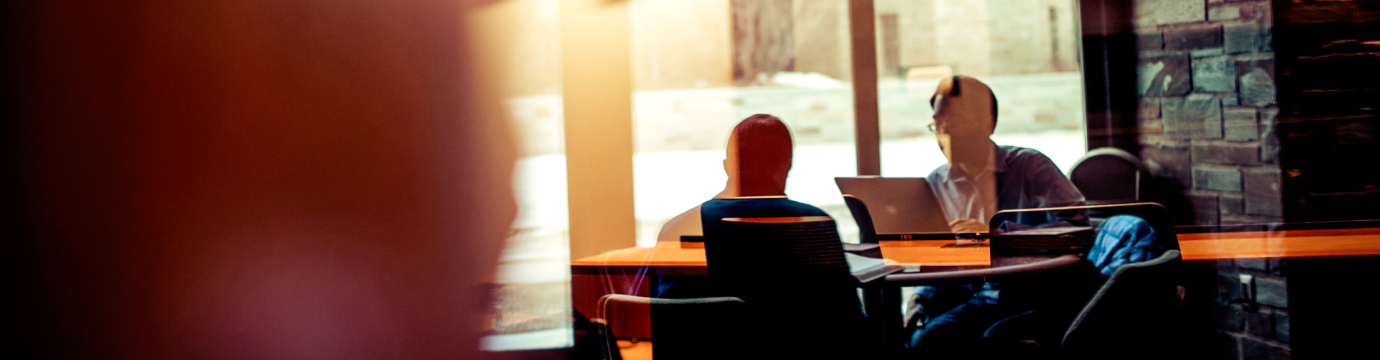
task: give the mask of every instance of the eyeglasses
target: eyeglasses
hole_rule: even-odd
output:
[[[938,133],[938,129],[936,123],[934,123],[932,122],[926,126],[929,131],[936,133]]]

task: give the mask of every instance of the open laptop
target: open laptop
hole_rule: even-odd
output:
[[[843,195],[850,195],[864,203],[879,240],[901,240],[929,238],[929,234],[937,235],[944,234],[940,238],[953,238],[947,221],[925,178],[888,178],[872,176],[862,177],[835,177],[836,183]],[[853,214],[857,219],[860,214]]]

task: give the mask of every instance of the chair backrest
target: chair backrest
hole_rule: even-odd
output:
[[[851,195],[844,194],[843,197],[847,206],[859,229],[860,239],[860,243],[877,243],[878,241],[872,218],[868,209],[863,201]]]
[[[1117,148],[1106,147],[1091,150],[1074,164],[1069,173],[1069,178],[1084,196],[1088,204],[1107,204],[1139,202],[1147,200],[1147,190],[1151,188],[1149,183],[1152,178],[1147,166],[1133,154]]]
[[[1162,358],[1173,355],[1175,315],[1178,302],[1176,278],[1182,261],[1178,250],[1170,250],[1154,260],[1124,265],[1115,271],[1072,322],[1063,337],[1061,352],[1068,358]]]
[[[834,220],[827,217],[799,217],[795,218],[725,218],[722,227],[722,236],[706,239],[706,256],[709,274],[727,295],[741,298],[749,304],[757,325],[757,338],[774,350],[773,356],[792,357],[796,355],[814,357],[824,354],[842,354],[855,349],[867,338],[863,333],[865,319],[857,293],[856,281],[850,272]]]
[[[1000,211],[992,217],[989,223],[994,225],[1009,221],[1015,221],[1021,214],[1031,212],[1054,212],[1074,210],[1084,210],[1101,214],[1108,217],[1118,215],[1133,215],[1145,220],[1155,231],[1157,237],[1170,249],[1179,250],[1179,245],[1172,215],[1165,207],[1157,203],[1147,202],[1139,203],[1110,204],[1100,205],[1087,205],[1052,208],[1018,209],[1004,210]]]
[[[599,316],[606,325],[605,353],[607,359],[619,359],[619,349],[614,345],[613,338],[626,338],[649,339],[653,341],[653,358],[661,359],[749,358],[740,349],[745,341],[744,319],[748,314],[747,305],[743,300],[733,297],[694,298],[686,299],[664,299],[613,294],[602,297],[599,301]]]

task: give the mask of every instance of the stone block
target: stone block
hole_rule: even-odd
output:
[[[1192,68],[1192,76],[1193,90],[1197,92],[1236,92],[1236,69],[1234,69],[1234,61],[1226,58],[1219,58],[1217,59],[1197,60],[1193,61]],[[1243,103],[1250,103],[1244,100]]]
[[[1273,314],[1261,311],[1245,312],[1245,332],[1249,334],[1265,338],[1271,338],[1274,334]]]
[[[1246,23],[1244,24],[1229,24],[1224,26],[1223,35],[1225,52],[1233,54],[1251,52],[1257,51],[1260,31],[1257,25],[1253,23]]]
[[[1207,27],[1188,28],[1168,31],[1164,32],[1164,37],[1165,49],[1170,50],[1193,50],[1223,48],[1222,26],[1211,26]]]
[[[1246,313],[1238,306],[1232,305],[1221,308],[1220,312],[1217,317],[1217,320],[1215,325],[1216,329],[1229,332],[1237,332],[1242,331],[1245,327],[1245,323]]]
[[[1236,65],[1236,73],[1240,83],[1240,103],[1249,106],[1264,106],[1276,103],[1277,88],[1275,83],[1274,62],[1271,58],[1263,60],[1238,61]],[[1195,74],[1194,82],[1198,81]]]
[[[1280,170],[1271,168],[1266,168],[1262,169],[1245,169],[1243,172],[1243,181],[1248,189],[1245,194],[1252,195],[1280,195],[1282,188],[1282,174]]]
[[[1242,180],[1241,173],[1238,169],[1230,168],[1222,168],[1194,166],[1192,169],[1193,173],[1193,189],[1220,191],[1237,192],[1242,192]],[[1216,211],[1218,207],[1213,205],[1212,210]]]
[[[1210,357],[1213,359],[1236,360],[1240,360],[1240,346],[1237,337],[1226,334],[1219,334],[1221,333],[1215,335],[1216,339],[1215,344],[1218,344],[1215,348],[1215,353]]]
[[[1188,198],[1194,213],[1193,225],[1218,225],[1220,220],[1219,206],[1217,196],[1211,195],[1191,194]]]
[[[1187,99],[1162,102],[1162,114],[1164,121],[1165,136],[1170,139],[1175,140],[1204,139],[1217,139],[1222,137],[1220,99]]]
[[[1226,194],[1219,196],[1219,213],[1224,216],[1229,215],[1240,215],[1244,214],[1243,196],[1237,195],[1229,195]]]
[[[1267,196],[1257,195],[1247,195],[1244,202],[1244,206],[1246,214],[1255,215],[1270,216],[1279,217],[1283,216],[1282,205],[1282,195]]]
[[[1191,148],[1192,152],[1192,159],[1194,164],[1240,165],[1253,165],[1258,164],[1258,157],[1259,151],[1258,144],[1248,143],[1227,143],[1219,142],[1211,143],[1203,141],[1194,141]]]
[[[1268,265],[1266,258],[1239,258],[1235,260],[1235,264],[1240,267],[1244,269],[1259,271],[1265,271]]]
[[[1290,318],[1288,314],[1275,313],[1273,323],[1275,332],[1272,337],[1286,343],[1290,343]]]
[[[1280,143],[1275,128],[1278,109],[1266,109],[1259,112],[1261,151],[1261,161],[1267,163],[1274,163],[1278,161],[1278,156],[1280,149]]]
[[[1254,224],[1269,223],[1273,221],[1268,217],[1256,216],[1223,214],[1220,220],[1220,225],[1233,225]]]
[[[1233,271],[1218,272],[1217,281],[1217,302],[1225,304],[1242,298],[1239,277],[1237,273]],[[1239,331],[1241,326],[1237,326],[1234,331]],[[1228,308],[1221,309],[1225,312]]]
[[[1241,355],[1243,359],[1258,360],[1287,360],[1291,359],[1291,350],[1264,342],[1248,338],[1242,338],[1241,341],[1242,354]]]
[[[1142,60],[1138,65],[1138,75],[1137,79],[1138,93],[1143,97],[1180,96],[1187,94],[1192,89],[1191,80],[1191,67],[1189,58],[1185,56],[1173,56],[1161,58]]]
[[[1204,21],[1206,17],[1205,1],[1164,0],[1141,0],[1134,3],[1133,18],[1136,26],[1142,27],[1169,24]]]
[[[1208,9],[1207,17],[1209,21],[1220,21],[1237,19],[1241,18],[1241,8],[1233,6],[1216,6]]]
[[[1246,189],[1244,203],[1245,213],[1252,215],[1275,216],[1282,216],[1282,183],[1281,174],[1278,170],[1268,169],[1250,169],[1242,172],[1243,182]]]
[[[1269,273],[1276,275],[1287,275],[1287,262],[1285,258],[1268,258]]]
[[[1190,146],[1153,145],[1142,148],[1141,156],[1149,169],[1156,178],[1169,179],[1186,188],[1191,186],[1191,155]]]
[[[1163,34],[1158,31],[1153,32],[1137,33],[1137,46],[1139,50],[1144,51],[1162,50],[1164,47]]]
[[[1278,308],[1288,308],[1288,302],[1287,285],[1284,279],[1264,276],[1257,276],[1255,279],[1257,303]]]
[[[1256,109],[1248,107],[1224,107],[1222,111],[1223,116],[1224,138],[1230,141],[1255,141],[1260,139],[1260,132]]]

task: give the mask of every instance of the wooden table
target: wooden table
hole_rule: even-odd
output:
[[[1315,257],[1380,255],[1380,228],[1357,228],[1351,229],[1291,230],[1268,232],[1198,233],[1177,235],[1184,261],[1201,261],[1235,258]],[[670,269],[688,274],[703,274],[706,265],[702,243],[662,242],[651,248],[627,248],[572,261],[572,269],[579,273],[589,273],[590,267],[645,267]],[[905,264],[920,264],[922,272],[988,267],[990,263],[988,249],[982,247],[942,248],[957,241],[951,240],[913,240],[909,241],[884,241],[880,242],[883,257]]]
[[[1178,234],[1178,239],[1184,261],[1214,261],[1218,259],[1249,258],[1327,257],[1380,255],[1380,227],[1363,228]],[[631,248],[612,251],[604,254],[572,261],[572,274],[578,276],[634,276],[639,283],[647,280],[643,274],[704,274],[707,267],[702,243],[662,242],[651,248]],[[920,264],[920,273],[937,273],[990,268],[989,250],[985,247],[943,247],[958,242],[953,240],[913,240],[909,241],[880,241],[883,257],[904,264]],[[900,293],[884,285],[865,285],[868,308],[899,309]],[[579,298],[592,296],[595,300],[603,294],[582,294],[577,284],[576,309],[592,306]],[[884,322],[896,321],[897,316],[885,316]],[[895,274],[887,277],[905,277],[907,274]]]

